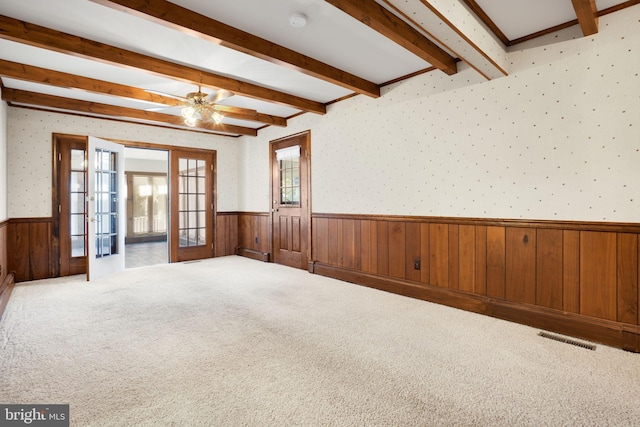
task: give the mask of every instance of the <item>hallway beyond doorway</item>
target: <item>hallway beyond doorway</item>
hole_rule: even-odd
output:
[[[160,242],[138,243],[126,244],[125,248],[125,268],[133,268],[159,264],[168,264],[168,241],[162,241]]]

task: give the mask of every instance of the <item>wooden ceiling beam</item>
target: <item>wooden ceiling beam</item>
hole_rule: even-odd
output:
[[[577,18],[584,36],[589,36],[598,33],[598,14],[597,7],[594,0],[572,0],[573,6],[575,10]]]
[[[165,0],[91,0],[94,2],[150,21],[173,29],[258,58],[273,63],[290,68],[310,76],[344,87],[357,93],[376,98],[380,96],[380,87],[374,83],[294,51],[187,9]]]
[[[179,106],[183,104],[180,100],[134,87],[89,78],[76,75],[4,60],[0,60],[0,76],[65,88],[79,89],[84,91],[101,94],[122,97],[171,106]],[[216,105],[216,109],[223,112],[225,116],[235,119],[254,121],[271,125],[286,127],[287,123],[286,118],[259,113],[254,110],[222,105]]]
[[[166,114],[116,106],[86,101],[36,93],[9,88],[5,88],[2,92],[2,99],[7,102],[45,107],[101,115],[119,118],[131,118],[169,124],[178,126],[185,127],[184,120],[182,117]],[[203,123],[199,122],[196,127],[201,129],[237,135],[257,136],[257,129],[231,125],[226,124],[216,125],[212,123]]]
[[[262,100],[309,112],[321,114],[326,114],[326,106],[322,103],[295,96],[228,77],[178,64],[97,42],[4,16],[0,16],[0,38],[74,56],[96,60],[114,65],[135,68],[146,72],[205,87],[225,89],[240,95]]]
[[[497,37],[505,46],[509,46],[510,40],[506,36],[501,30],[489,16],[479,5],[476,0],[462,0],[472,11]]]
[[[374,0],[325,0],[329,3],[405,48],[447,74],[452,75],[457,72],[456,59],[407,23],[379,4]]]

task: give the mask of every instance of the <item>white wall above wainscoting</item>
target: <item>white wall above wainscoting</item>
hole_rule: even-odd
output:
[[[509,54],[509,76],[487,81],[465,66],[454,77],[435,71],[386,87],[378,100],[360,96],[332,105],[325,116],[306,114],[289,121],[288,128],[262,130],[258,138],[243,138],[239,210],[268,211],[269,178],[268,145],[270,140],[311,129],[312,212],[337,213],[628,222],[640,222],[640,5],[600,17],[600,32],[595,36],[581,37],[577,26],[516,46]]]
[[[218,211],[237,210],[237,190],[238,140],[234,138],[134,124],[55,113],[8,107],[8,187],[7,191],[8,207],[8,214],[10,218],[50,216],[52,207],[51,191],[52,173],[52,133],[61,133],[93,136],[131,141],[216,150],[218,175],[217,183],[218,195]]]

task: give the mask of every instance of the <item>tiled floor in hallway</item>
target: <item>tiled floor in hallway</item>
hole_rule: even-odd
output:
[[[140,243],[131,244],[127,244],[125,248],[125,264],[126,268],[131,268],[168,263],[168,242],[162,242]]]

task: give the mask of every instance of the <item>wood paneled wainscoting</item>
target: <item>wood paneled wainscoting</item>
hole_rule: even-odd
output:
[[[217,216],[216,231],[216,256],[234,255],[235,254],[267,262],[270,261],[270,250],[269,213],[255,212],[218,212]]]
[[[49,217],[41,218],[14,218],[0,223],[0,250],[0,277],[3,281],[8,272],[15,272],[15,282],[21,282],[59,276],[57,244],[52,232],[53,220]],[[216,218],[215,243],[215,256],[221,256],[238,254],[269,261],[268,213],[261,213],[218,212]]]
[[[247,257],[267,262],[271,260],[270,254],[271,242],[269,225],[269,213],[251,212],[238,212],[238,246],[236,254]]]
[[[10,296],[14,285],[14,275],[9,268],[8,263],[7,229],[10,221],[6,220],[4,221],[0,221],[0,318],[1,318]]]
[[[216,223],[214,239],[215,239],[215,257],[235,255],[238,244],[238,216],[237,212],[217,212],[216,217]]]
[[[312,214],[313,254],[309,269],[315,273],[412,297],[439,303],[633,351],[640,352],[640,294],[638,287],[640,280],[640,224],[533,221],[445,218]]]
[[[52,254],[54,244],[52,240],[52,218],[48,217],[40,218],[14,218],[10,220],[7,229],[7,260],[9,271],[15,272],[15,281],[18,282],[42,279],[56,276],[57,270],[53,263],[55,258]]]

